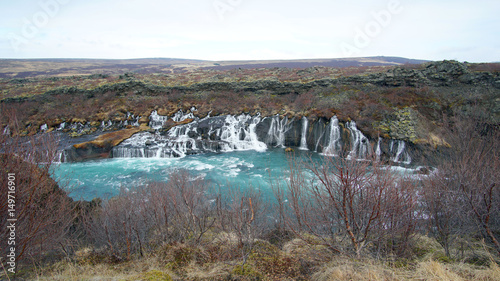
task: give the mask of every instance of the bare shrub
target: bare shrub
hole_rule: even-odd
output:
[[[360,161],[353,159],[325,157],[319,162],[312,161],[305,166],[301,163],[293,162],[287,182],[285,193],[289,200],[286,205],[285,218],[287,225],[301,238],[311,243],[322,244],[328,247],[334,252],[353,253],[360,257],[362,251],[369,245],[375,246],[379,248],[386,244],[388,239],[397,239],[397,245],[392,247],[404,246],[414,231],[416,200],[414,186],[399,180],[397,175],[389,169],[385,169],[376,162]],[[284,192],[275,187],[275,193],[279,195]]]
[[[433,234],[444,247],[448,255],[451,253],[449,249],[457,237],[467,238],[474,234],[481,236],[500,253],[500,207],[500,180],[498,171],[500,170],[499,143],[500,135],[498,127],[487,122],[487,117],[476,117],[470,116],[466,118],[462,117],[451,118],[445,138],[450,145],[449,156],[444,158],[438,169],[439,172],[428,178],[424,183],[424,201],[429,220],[430,229]]]
[[[48,134],[22,138],[18,137],[12,137],[7,134],[0,134],[0,212],[4,218],[0,221],[0,238],[6,245],[12,229],[15,234],[15,244],[9,244],[9,247],[2,247],[2,256],[11,247],[15,248],[16,262],[22,262],[39,261],[48,253],[58,250],[64,250],[66,235],[75,217],[74,209],[77,205],[58,184],[51,177],[52,170],[58,157],[57,141],[52,135]],[[13,136],[17,130],[15,126],[9,128]],[[11,223],[6,219],[17,219]],[[11,120],[10,124],[16,124],[15,120]]]
[[[242,260],[242,266],[244,266],[254,246],[255,239],[259,237],[261,233],[265,232],[267,222],[265,216],[266,213],[265,204],[262,200],[260,192],[254,190],[249,187],[243,190],[238,187],[225,187],[225,191],[219,190],[216,202],[216,207],[218,222],[217,226],[221,232],[235,235],[237,242],[237,247],[240,252],[240,257]]]
[[[96,246],[107,246],[112,255],[125,256],[130,259],[132,254],[138,253],[142,256],[145,248],[151,249],[163,243],[183,242],[198,244],[203,236],[215,223],[215,218],[209,214],[211,207],[207,195],[207,183],[198,179],[191,179],[189,174],[185,171],[173,171],[170,175],[167,183],[153,183],[128,191],[123,190],[119,195],[110,199],[97,209],[85,219],[87,234],[92,237]]]

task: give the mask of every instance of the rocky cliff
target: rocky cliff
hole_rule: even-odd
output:
[[[3,109],[16,110],[21,123],[20,134],[60,131],[75,137],[87,134],[108,132],[118,130],[150,127],[149,136],[141,132],[144,142],[134,155],[176,156],[203,151],[218,151],[230,149],[243,149],[249,137],[258,147],[283,146],[299,147],[324,153],[323,149],[331,149],[332,153],[363,154],[379,150],[379,156],[400,161],[396,155],[399,150],[425,151],[448,145],[440,134],[443,118],[459,112],[487,115],[491,124],[498,124],[500,119],[500,76],[498,71],[480,71],[477,66],[453,61],[442,61],[416,66],[394,67],[375,72],[367,71],[352,75],[340,75],[339,70],[316,67],[295,70],[283,69],[260,70],[267,75],[262,77],[252,72],[230,71],[188,82],[162,82],[163,76],[140,77],[130,74],[121,76],[114,82],[107,76],[88,78],[102,81],[97,86],[83,87],[78,84],[52,88],[35,95],[21,95],[9,94],[1,100]],[[128,148],[134,147],[134,136],[129,140],[123,140],[113,145],[98,145],[94,143],[75,147],[67,155],[68,159],[82,159],[97,156],[115,157],[131,152]],[[9,89],[15,89],[37,81],[8,81]],[[9,121],[2,120],[4,131],[9,129]],[[159,153],[154,147],[164,147]],[[332,143],[332,138],[339,139]],[[182,137],[184,141],[175,140]]]

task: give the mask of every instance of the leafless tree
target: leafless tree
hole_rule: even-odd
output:
[[[216,201],[218,224],[219,230],[227,233],[231,233],[235,235],[238,241],[238,247],[243,266],[246,262],[251,252],[256,238],[262,233],[266,231],[267,222],[265,217],[266,211],[262,197],[260,192],[255,190],[250,186],[243,189],[239,187],[230,186],[224,188],[224,193],[220,187]]]
[[[482,236],[500,253],[500,238],[498,234],[500,230],[500,176],[498,172],[500,168],[500,133],[498,126],[489,122],[489,118],[473,116],[458,116],[448,120],[445,137],[450,146],[447,157],[443,157],[443,160],[438,169],[439,172],[431,176],[424,184],[424,198],[433,232],[444,247],[448,254],[454,235],[470,236],[471,233],[476,233]]]
[[[307,233],[313,236],[318,241],[327,246],[334,252],[354,252],[358,257],[365,247],[370,244],[381,245],[382,237],[398,237],[407,236],[413,233],[415,219],[413,212],[416,207],[416,201],[414,186],[399,180],[395,172],[383,167],[377,161],[359,161],[355,159],[324,157],[319,162],[311,161],[305,165],[298,163],[293,164],[287,181],[286,196],[288,200],[287,224],[297,235],[307,238],[301,233]],[[346,247],[343,241],[347,239],[350,246]]]
[[[38,135],[30,137],[19,137],[16,125],[15,116],[11,116],[12,121],[8,130],[0,129],[5,134],[0,134],[0,211],[3,218],[0,222],[0,240],[6,241],[10,234],[7,218],[15,218],[15,246],[17,262],[25,261],[29,256],[36,262],[46,253],[64,248],[64,239],[76,215],[75,209],[77,205],[67,194],[65,190],[51,177],[53,169],[58,158],[57,139],[51,134]],[[14,192],[9,195],[11,186],[15,187]],[[2,247],[5,251],[8,247],[6,242]],[[11,182],[8,175],[13,175],[12,179],[16,178]]]
[[[112,254],[119,256],[126,256],[129,260],[132,254],[137,253],[143,255],[144,250],[165,243],[177,242],[199,244],[203,236],[215,224],[216,218],[213,214],[213,210],[207,192],[207,183],[199,179],[192,179],[187,171],[171,171],[168,182],[154,182],[128,190],[124,190],[117,196],[103,203],[102,208],[96,208],[93,213],[86,216],[85,221],[87,233],[93,240],[96,246],[107,245]]]

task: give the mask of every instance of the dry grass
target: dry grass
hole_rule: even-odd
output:
[[[431,253],[427,254],[423,258],[409,261],[405,263],[368,258],[357,259],[341,255],[328,254],[327,250],[322,247],[312,246],[294,238],[273,254],[282,257],[290,257],[298,263],[309,262],[308,272],[297,275],[275,274],[260,270],[263,261],[270,261],[271,256],[263,250],[273,246],[260,240],[255,242],[269,247],[256,247],[257,255],[253,254],[246,264],[244,273],[238,273],[236,269],[241,265],[241,259],[234,257],[230,260],[222,260],[210,259],[201,261],[194,259],[177,267],[173,267],[171,262],[165,258],[165,252],[153,254],[147,257],[119,263],[97,262],[91,258],[95,251],[84,249],[76,253],[73,261],[62,261],[50,266],[43,268],[29,280],[258,280],[300,280],[337,281],[349,280],[372,281],[420,280],[439,281],[462,281],[469,280],[492,281],[500,281],[500,268],[491,256],[490,266],[478,266],[461,262],[444,263],[433,259]],[[214,239],[231,243],[232,235],[225,233]],[[426,242],[433,242],[428,250],[435,247],[434,242],[430,239]],[[203,247],[199,246],[199,250],[203,252]],[[177,247],[184,247],[182,243]]]
[[[383,280],[417,280],[440,281],[458,281],[473,280],[496,281],[500,280],[500,267],[495,263],[491,263],[490,267],[479,267],[468,264],[458,263],[444,264],[434,260],[427,260],[420,262],[413,266],[398,268],[393,268],[373,260],[367,260],[362,262],[345,259],[341,259],[333,262],[326,265],[312,276],[312,280],[324,281],[343,280],[368,280],[372,281]]]
[[[445,264],[432,260],[428,260],[418,264],[415,273],[411,276],[411,280],[425,280],[448,281],[473,280],[496,281],[500,280],[500,268],[496,263],[492,262],[490,266],[486,268],[474,266],[469,264],[459,263]]]
[[[369,259],[360,261],[344,257],[336,257],[335,259],[317,269],[313,274],[309,276],[307,280],[328,281],[358,280],[363,281],[424,280],[433,281],[463,281],[467,280],[494,281],[500,280],[500,267],[494,262],[488,267],[481,267],[460,263],[445,264],[432,260],[421,261],[411,266],[399,268],[391,267],[379,261]],[[55,264],[49,269],[44,270],[31,280],[169,280],[168,275],[174,280],[228,280],[233,271],[234,267],[231,263],[225,263],[215,262],[202,265],[192,262],[174,273],[164,264],[154,257],[114,265],[110,264],[84,265],[66,261]],[[293,280],[293,278],[282,277],[278,279],[264,275],[261,280]],[[245,279],[244,275],[238,277]]]
[[[50,269],[44,270],[32,280],[83,280],[165,280],[169,280],[161,277],[171,276],[175,278],[176,276],[171,272],[166,269],[164,265],[160,264],[156,258],[144,258],[144,259],[122,263],[117,265],[109,264],[98,264],[94,265],[86,264],[81,264],[74,262],[63,261],[55,264]]]
[[[338,260],[327,265],[321,270],[312,275],[312,280],[324,281],[337,280],[341,281],[346,280],[374,281],[381,280],[405,280],[393,269],[391,269],[381,264],[374,263],[373,261],[359,262],[347,260]]]

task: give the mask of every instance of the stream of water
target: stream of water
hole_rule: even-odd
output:
[[[285,150],[276,148],[263,151],[252,150],[221,153],[211,153],[187,156],[180,158],[115,158],[81,162],[59,163],[54,171],[54,177],[60,181],[70,186],[70,196],[76,199],[90,200],[96,197],[103,198],[109,198],[118,194],[122,188],[129,190],[148,181],[168,181],[169,174],[180,169],[188,171],[193,178],[201,178],[208,181],[214,186],[229,187],[252,188],[260,190],[264,194],[271,194],[270,179],[282,178],[289,169],[289,164]],[[297,150],[294,156],[307,161],[311,159],[319,159],[320,156],[315,153]]]

